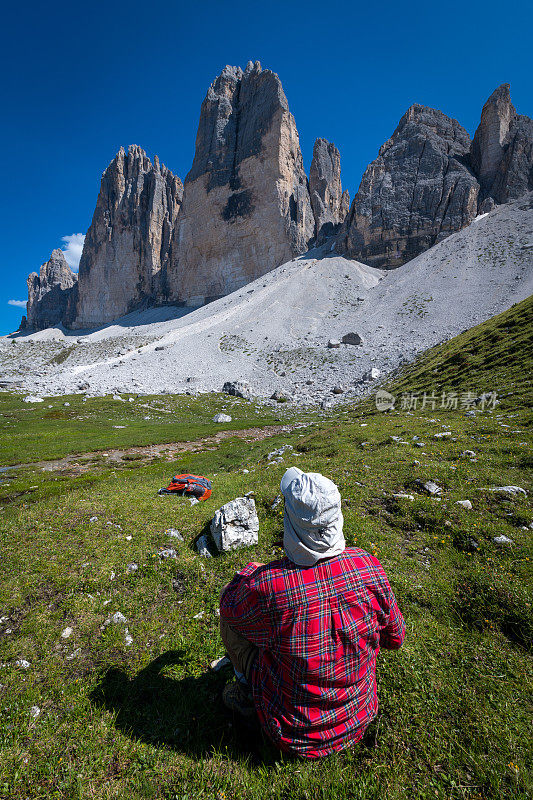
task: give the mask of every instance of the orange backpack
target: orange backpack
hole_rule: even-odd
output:
[[[200,500],[206,500],[211,496],[212,490],[212,485],[210,481],[203,476],[188,474],[175,475],[168,486],[160,489],[158,494],[176,494],[182,496],[193,496]]]

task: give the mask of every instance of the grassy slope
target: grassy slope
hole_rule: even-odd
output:
[[[316,427],[257,443],[224,442],[217,450],[185,455],[175,462],[101,467],[77,478],[36,473],[23,478],[38,489],[0,512],[3,564],[0,582],[0,636],[0,681],[3,712],[0,797],[117,798],[473,798],[525,798],[531,796],[530,706],[532,682],[532,531],[522,528],[533,521],[530,497],[505,500],[478,488],[515,483],[531,491],[531,413],[526,400],[532,349],[525,346],[525,313],[531,315],[530,301],[428,353],[390,387],[395,393],[479,389],[508,395],[494,412],[468,417],[462,412],[429,408],[380,414],[368,402],[317,420]],[[341,488],[347,541],[377,554],[387,570],[406,618],[408,634],[402,651],[380,655],[378,673],[382,720],[377,749],[361,748],[314,765],[281,759],[270,746],[240,733],[223,714],[218,697],[228,674],[209,674],[205,666],[222,652],[215,614],[218,592],[237,567],[251,559],[267,560],[278,553],[283,521],[278,509],[270,509],[285,467],[291,463],[329,475]],[[191,545],[219,505],[248,490],[255,490],[261,529],[259,547],[210,560],[197,558]],[[170,474],[186,469],[213,476],[215,490],[209,502],[192,507],[185,501],[155,496]],[[299,454],[269,468],[264,455],[281,443],[291,443]],[[441,503],[417,492],[415,478],[433,479],[444,489]],[[115,610],[124,613],[133,643],[128,647],[123,626],[103,624]],[[35,457],[53,449],[46,436],[27,441]],[[94,425],[103,420],[109,437],[109,406],[94,407]],[[159,559],[158,548],[172,542],[178,559]],[[186,540],[177,545],[163,531],[177,526]],[[209,399],[203,411],[205,424],[221,401]],[[501,549],[491,540],[502,533],[516,543]],[[415,502],[397,500],[391,495],[402,489],[414,494]],[[470,498],[474,510],[466,512],[454,501]],[[10,415],[28,412],[11,399]],[[14,665],[19,657],[31,662],[27,671]],[[434,433],[451,430],[452,437],[435,440]],[[42,710],[34,721],[28,711],[34,704]],[[461,455],[465,449],[476,451],[476,461]],[[60,638],[67,625],[74,630],[69,639]],[[126,570],[131,561],[140,565],[137,573]],[[426,444],[417,448],[413,435]],[[146,433],[157,441],[157,429]]]

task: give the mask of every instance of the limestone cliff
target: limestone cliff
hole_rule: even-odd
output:
[[[170,298],[180,301],[194,298],[203,299],[227,294],[306,250],[314,232],[314,222],[297,130],[278,76],[269,70],[263,70],[258,62],[249,62],[244,72],[238,67],[227,66],[212,84],[202,105],[193,164],[185,180],[183,201],[174,234],[168,280]]]
[[[373,266],[389,268],[401,265],[453,232],[467,225],[476,216],[479,185],[468,165],[471,138],[460,124],[439,111],[419,105],[412,105],[402,118],[391,138],[381,147],[378,158],[367,167],[349,212],[339,234],[337,245],[339,251]]]
[[[34,272],[30,274],[27,280],[28,292],[26,327],[38,330],[64,323],[67,313],[67,309],[77,283],[77,275],[72,272],[65,259],[64,253],[59,249],[54,249],[49,260],[41,265],[39,273]]]
[[[346,216],[349,209],[349,192],[342,192],[340,160],[340,154],[335,145],[322,138],[315,140],[309,178],[309,187],[311,204],[315,221],[315,238],[319,245],[326,237],[334,234]]]
[[[91,225],[87,233],[80,263],[78,293],[76,307],[69,322],[75,328],[96,326],[113,320],[145,302],[151,302],[163,293],[162,270],[168,258],[171,237],[182,198],[183,189],[181,180],[155,158],[154,165],[139,146],[131,145],[127,153],[121,148],[102,176],[101,185]]]
[[[483,107],[480,123],[476,131],[472,144],[472,166],[479,179],[482,199],[491,198],[497,203],[502,203],[522,195],[533,188],[533,120],[524,115],[518,115],[511,101],[509,84],[503,84],[494,91]]]

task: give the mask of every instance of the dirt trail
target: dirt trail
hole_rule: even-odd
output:
[[[13,470],[25,468],[35,468],[47,472],[59,472],[77,475],[87,471],[104,459],[106,463],[119,464],[128,461],[148,462],[165,455],[170,462],[180,453],[187,452],[197,452],[203,450],[215,450],[222,441],[231,438],[243,439],[247,441],[259,441],[281,433],[289,433],[296,427],[303,427],[299,425],[274,425],[260,428],[256,427],[239,430],[222,430],[213,435],[191,441],[166,443],[143,446],[136,446],[122,449],[116,448],[100,451],[70,455],[60,459],[43,461],[14,465],[8,469]]]

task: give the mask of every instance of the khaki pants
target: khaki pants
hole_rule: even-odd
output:
[[[221,637],[234,668],[245,676],[246,680],[250,682],[251,667],[258,652],[258,648],[250,642],[233,628],[226,621],[220,618],[220,631]]]

